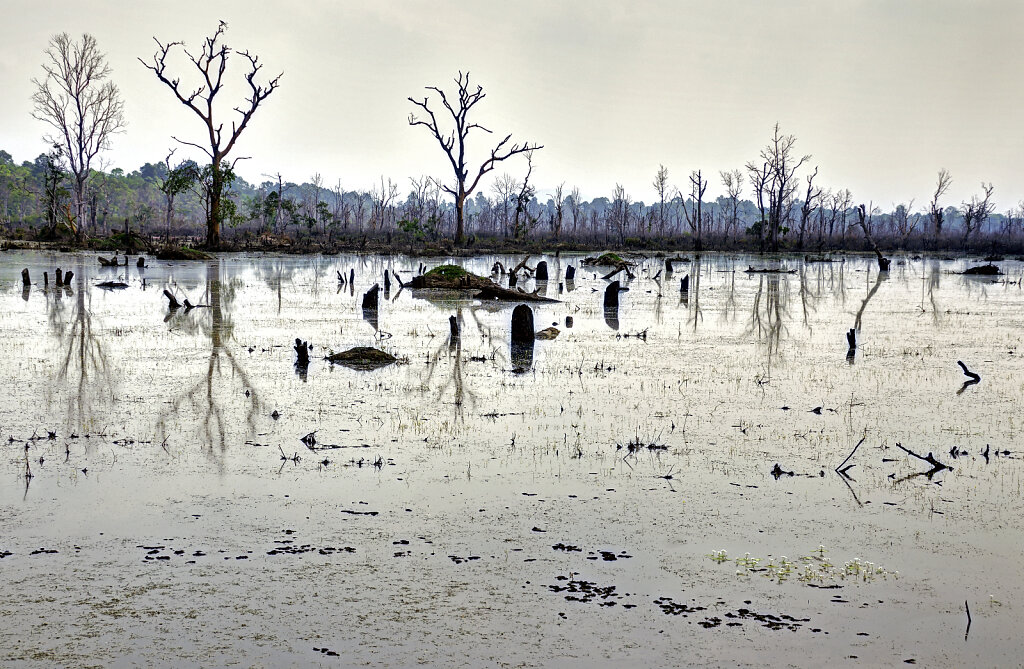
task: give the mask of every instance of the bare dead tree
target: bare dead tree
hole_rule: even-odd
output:
[[[688,175],[691,186],[690,195],[690,206],[683,205],[683,212],[689,226],[694,235],[694,250],[698,253],[702,251],[702,240],[703,226],[705,221],[702,210],[703,198],[709,181],[702,178],[701,171],[697,170]]]
[[[995,210],[995,204],[990,200],[995,189],[992,183],[986,184],[982,182],[981,186],[985,196],[979,199],[977,195],[972,196],[970,202],[962,202],[961,211],[964,221],[964,230],[963,243],[965,247],[971,234],[981,227]]]
[[[236,51],[221,41],[227,26],[222,20],[213,35],[204,39],[200,54],[194,55],[187,50],[183,42],[162,43],[154,37],[158,49],[150,63],[139,59],[146,68],[154,72],[158,79],[171,90],[177,99],[201,119],[207,131],[209,148],[173,137],[179,143],[200,149],[210,158],[211,184],[207,215],[207,246],[212,248],[220,245],[220,233],[223,216],[222,199],[229,180],[228,175],[242,157],[236,158],[227,167],[223,164],[258,108],[279,86],[281,73],[265,84],[257,83],[256,78],[262,68],[257,56],[247,51]],[[241,118],[231,123],[231,131],[225,135],[223,123],[215,113],[216,98],[224,86],[224,76],[231,53],[236,53],[247,61],[249,69],[243,76],[249,88],[249,97],[244,98],[244,104],[232,108]],[[179,47],[198,72],[200,82],[194,90],[182,86],[181,79],[168,73],[167,58]]]
[[[570,201],[570,212],[572,217],[573,235],[577,234],[578,227],[581,222],[585,222],[580,193],[578,187],[574,186],[571,190],[568,198]]]
[[[763,252],[768,221],[766,217],[766,208],[765,197],[771,176],[771,172],[768,163],[759,164],[755,162],[750,162],[745,165],[754,191],[755,199],[761,217],[755,227],[758,238],[759,251]]]
[[[728,241],[730,230],[735,230],[738,226],[738,215],[739,199],[743,189],[743,182],[744,178],[742,173],[738,168],[730,171],[720,171],[720,175],[723,185],[726,189],[726,197],[728,198],[729,210],[726,220],[725,231],[725,239],[727,243]]]
[[[562,181],[554,190],[553,196],[554,210],[551,220],[551,225],[553,234],[556,240],[559,239],[563,225],[564,207],[563,193],[565,184]]]
[[[878,211],[871,203],[867,207],[862,204],[857,207],[858,221],[866,240],[871,248],[876,254],[880,272],[888,272],[890,265],[890,259],[884,257],[872,236],[873,218]]]
[[[83,236],[88,185],[92,162],[99,152],[109,147],[112,136],[125,128],[123,101],[117,86],[108,78],[111,70],[104,54],[100,52],[95,37],[87,33],[76,43],[66,32],[51,37],[46,53],[48,61],[43,64],[45,75],[42,80],[32,79],[36,89],[32,96],[33,117],[50,125],[54,131],[44,136],[47,142],[60,148],[72,177],[73,229],[78,237]]]
[[[670,198],[668,182],[668,169],[663,165],[659,165],[653,184],[659,199],[658,220],[659,235],[664,236],[665,232],[665,221],[666,197]]]
[[[798,158],[794,153],[796,139],[795,135],[783,135],[779,124],[775,123],[773,135],[767,146],[761,151],[760,158],[764,168],[758,168],[756,162],[747,163],[747,170],[752,176],[759,175],[759,180],[768,187],[769,196],[767,242],[771,251],[777,251],[779,244],[779,233],[797,187],[795,176],[798,169],[812,157],[808,154]]]
[[[917,227],[919,220],[916,216],[912,214],[914,202],[912,198],[908,204],[901,203],[895,206],[892,218],[892,222],[895,235],[899,238],[900,247],[905,246],[907,240]]]
[[[529,150],[526,154],[528,166],[527,172],[515,197],[513,237],[517,239],[523,237],[533,228],[537,221],[536,217],[530,216],[529,205],[536,192],[535,187],[529,182],[532,174],[532,162],[533,152]]]
[[[939,204],[939,200],[948,190],[952,182],[951,176],[947,169],[943,168],[939,170],[935,191],[930,204],[930,214],[933,226],[934,244],[937,245],[942,233],[944,221],[944,210]]]
[[[470,182],[466,153],[466,138],[474,128],[492,135],[490,130],[477,123],[469,121],[469,112],[486,96],[481,85],[471,90],[469,71],[465,73],[460,71],[455,81],[458,89],[456,102],[450,102],[446,93],[437,87],[429,86],[425,88],[439,94],[442,104],[449,114],[454,127],[450,131],[443,129],[434,112],[430,109],[428,96],[421,101],[408,97],[409,101],[423,110],[429,120],[421,120],[412,112],[408,120],[410,126],[422,125],[427,128],[446,154],[454,173],[455,187],[444,185],[443,189],[454,198],[456,207],[455,244],[462,244],[465,236],[465,201],[475,190],[483,176],[494,169],[495,165],[515,155],[543,148],[542,144],[511,143],[511,134],[506,135],[490,152],[490,156],[481,163],[475,176]]]
[[[818,173],[818,167],[816,166],[813,173],[806,177],[807,188],[804,199],[800,211],[800,220],[798,238],[798,249],[803,251],[806,230],[809,222],[816,208],[819,206],[822,195],[822,190],[813,188],[813,182]]]

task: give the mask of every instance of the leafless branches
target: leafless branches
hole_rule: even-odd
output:
[[[45,136],[46,140],[60,149],[74,178],[72,203],[75,210],[75,224],[80,235],[83,221],[86,201],[86,187],[93,159],[101,151],[108,148],[112,135],[123,130],[125,126],[123,102],[117,86],[108,79],[111,69],[104,54],[99,51],[95,36],[85,33],[79,42],[73,41],[66,32],[51,38],[46,54],[48,59],[43,65],[45,76],[42,80],[32,79],[36,89],[32,97],[34,118],[49,124],[55,132]]]

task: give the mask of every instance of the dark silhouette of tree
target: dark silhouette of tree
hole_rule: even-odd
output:
[[[939,199],[947,192],[952,182],[951,174],[945,168],[939,169],[936,187],[930,206],[930,213],[933,226],[934,242],[936,245],[941,237],[945,214],[943,209],[939,204]]]
[[[533,151],[544,147],[530,142],[508,144],[511,140],[511,134],[506,135],[490,152],[490,156],[480,165],[474,178],[470,181],[466,152],[466,138],[474,128],[490,134],[490,130],[468,119],[471,110],[486,96],[479,85],[471,91],[470,74],[460,72],[455,82],[457,86],[457,101],[451,102],[446,93],[436,86],[425,87],[439,94],[443,106],[450,116],[454,127],[450,131],[443,129],[434,112],[429,106],[430,99],[426,97],[421,101],[408,97],[409,101],[424,111],[429,119],[418,119],[414,113],[410,114],[408,121],[411,126],[421,125],[427,128],[442,148],[452,167],[455,178],[455,186],[442,185],[443,189],[455,199],[456,223],[455,244],[463,243],[465,235],[465,204],[468,197],[474,192],[483,176],[494,169],[495,165],[517,154]]]
[[[971,234],[981,227],[995,210],[995,205],[991,200],[994,189],[993,183],[986,184],[982,182],[984,197],[979,199],[977,195],[972,196],[970,202],[963,202],[961,208],[964,221],[964,232],[963,243],[965,247]]]
[[[228,26],[222,20],[214,34],[204,40],[201,52],[196,57],[186,49],[183,42],[162,43],[154,37],[158,47],[151,64],[139,59],[146,68],[154,72],[159,80],[171,89],[177,99],[196,114],[203,122],[207,131],[209,148],[173,137],[177,142],[201,149],[210,159],[210,185],[207,212],[207,246],[213,248],[220,244],[221,224],[225,217],[222,205],[224,192],[229,184],[228,175],[242,157],[236,158],[228,165],[223,164],[259,106],[278,88],[282,73],[264,85],[255,81],[261,67],[257,57],[246,51],[234,51],[220,40]],[[251,91],[244,104],[233,108],[242,118],[232,122],[230,133],[223,134],[224,125],[215,118],[215,100],[224,87],[224,76],[231,53],[237,53],[248,62],[250,70],[243,76]],[[196,89],[183,88],[180,79],[168,74],[166,60],[177,46],[199,72],[200,83]]]

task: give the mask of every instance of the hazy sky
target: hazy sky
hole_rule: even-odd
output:
[[[236,148],[236,155],[253,156],[238,167],[249,182],[276,171],[299,183],[318,171],[331,186],[340,179],[346,189],[368,188],[383,175],[397,181],[405,194],[411,175],[451,176],[440,150],[423,128],[408,127],[409,96],[422,96],[426,85],[448,86],[460,67],[484,87],[488,97],[476,108],[478,120],[494,130],[545,145],[535,158],[535,181],[543,192],[561,181],[580,188],[584,197],[609,196],[618,182],[636,199],[654,200],[652,180],[660,162],[668,168],[671,182],[684,188],[690,169],[714,175],[708,195],[721,194],[717,173],[757,158],[776,121],[798,138],[798,151],[812,154],[822,186],[850,188],[857,202],[871,200],[884,207],[916,197],[918,208],[930,198],[938,168],[947,167],[954,177],[947,204],[957,204],[992,180],[1000,213],[1024,197],[1024,43],[1024,3],[1019,0],[779,0],[750,2],[663,0],[604,1],[306,0],[297,3],[104,1],[0,0],[0,146],[22,162],[44,152],[43,124],[31,118],[32,77],[39,76],[49,37],[57,32],[92,33],[106,53],[126,103],[128,127],[105,155],[110,164],[127,170],[164,158],[173,135],[201,143],[203,126],[137,59],[154,53],[153,36],[197,46],[223,20],[228,23],[227,44],[259,54],[268,75],[283,71],[282,85],[260,109]],[[469,149],[485,156],[490,137],[476,134]],[[518,158],[497,169],[521,176],[526,164]],[[185,146],[175,156],[199,155]],[[176,69],[188,81],[187,61]]]

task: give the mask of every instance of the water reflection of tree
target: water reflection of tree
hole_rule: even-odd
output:
[[[100,398],[113,398],[113,383],[105,351],[100,338],[94,331],[92,316],[92,292],[86,289],[84,261],[79,259],[75,267],[75,287],[49,288],[46,293],[48,322],[59,343],[60,351],[59,364],[54,384],[47,384],[47,393],[67,391],[68,405],[66,413],[67,424],[72,429],[84,429],[93,416],[92,402]],[[67,304],[71,305],[69,318]]]
[[[932,259],[929,263],[927,270],[925,279],[922,284],[922,291],[921,308],[922,312],[926,312],[925,303],[926,298],[931,307],[933,322],[937,325],[941,320],[941,309],[937,300],[936,294],[940,287],[940,278],[941,274],[940,263],[939,259]]]
[[[698,324],[703,322],[703,313],[700,304],[700,284],[701,278],[702,260],[700,255],[696,255],[693,260],[691,267],[691,276],[689,296],[689,309],[688,324],[692,325],[695,332],[697,331]]]
[[[159,420],[158,427],[161,439],[168,436],[170,417],[178,416],[183,409],[190,409],[198,415],[197,430],[212,457],[219,459],[227,450],[227,432],[232,417],[226,415],[225,409],[240,396],[248,405],[242,420],[251,434],[255,428],[255,420],[261,405],[257,389],[228,345],[233,337],[232,307],[239,285],[237,281],[223,282],[220,260],[214,259],[206,263],[206,282],[203,303],[208,306],[173,315],[168,324],[173,328],[207,337],[210,341],[210,351],[200,378],[172,401]],[[236,390],[236,381],[241,387]]]
[[[784,322],[788,317],[788,284],[783,279],[781,274],[760,274],[758,287],[752,303],[747,333],[754,335],[765,350],[767,370],[769,377],[773,362],[779,356],[782,337],[788,332]]]
[[[452,392],[453,418],[457,423],[464,420],[464,406],[468,403],[472,409],[477,405],[477,393],[466,387],[463,353],[463,342],[469,335],[466,330],[466,320],[463,314],[468,313],[482,339],[493,345],[492,331],[479,321],[478,307],[458,305],[456,309],[456,318],[461,336],[441,343],[431,357],[431,363],[427,366],[422,384],[422,388],[429,388],[441,360],[447,358],[450,363],[449,367],[450,371],[437,390],[437,401],[441,401],[448,393]],[[491,355],[496,358],[505,356],[494,349]]]

